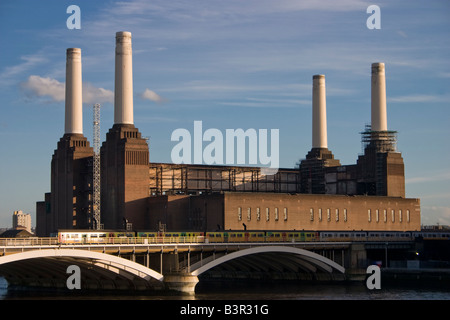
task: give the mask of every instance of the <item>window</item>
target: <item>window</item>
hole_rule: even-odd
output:
[[[368,222],[371,222],[371,209],[368,209]]]
[[[376,222],[379,222],[379,211],[380,210],[376,209]]]
[[[392,222],[395,222],[395,210],[391,210],[391,216]]]
[[[334,218],[336,218],[336,222],[339,221],[339,209],[336,209],[335,212],[336,217]]]
[[[384,218],[384,222],[387,222],[387,210],[385,209],[383,210]]]
[[[247,210],[247,220],[250,221],[251,221],[251,210],[250,206]]]
[[[275,210],[275,221],[278,221],[279,219],[279,214],[278,207],[276,207]]]
[[[319,208],[319,221],[322,221],[322,210],[323,209]]]
[[[284,221],[287,221],[288,218],[286,217],[288,217],[287,208],[286,206],[284,209]]]
[[[330,209],[328,207],[327,212],[327,221],[330,221],[331,219],[330,213]]]
[[[347,209],[344,208],[344,222],[347,222]]]
[[[312,208],[310,208],[310,221],[314,221],[314,209]]]
[[[399,210],[399,222],[402,222],[402,210]]]
[[[242,208],[240,207],[238,207],[238,220],[241,221],[242,219]]]
[[[407,222],[410,222],[410,212],[409,208],[406,212],[407,220]]]
[[[270,212],[269,208],[266,208],[266,221],[269,221],[270,219]]]
[[[261,216],[260,213],[260,209],[258,206],[256,209],[256,213],[257,221],[260,221]]]

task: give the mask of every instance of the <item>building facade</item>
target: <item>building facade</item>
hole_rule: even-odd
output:
[[[173,195],[150,197],[148,217],[149,227],[154,230],[163,226],[168,230],[192,230],[197,231],[230,230],[308,230],[335,231],[405,231],[420,230],[420,200],[397,197],[389,197],[330,195],[296,194],[276,193],[225,192],[218,194],[209,194],[192,196],[186,195]]]
[[[314,75],[312,95],[313,116],[312,127],[312,148],[297,168],[282,168],[275,174],[266,174],[258,167],[244,167],[215,165],[154,163],[150,162],[148,144],[134,124],[133,99],[131,32],[116,32],[116,45],[114,123],[101,147],[101,223],[108,229],[123,229],[129,227],[135,230],[198,230],[203,231],[236,229],[269,230],[387,230],[404,231],[420,229],[420,200],[405,198],[404,160],[396,148],[396,133],[387,129],[385,86],[385,68],[383,63],[372,63],[372,123],[361,133],[365,153],[360,155],[355,164],[343,165],[335,158],[327,143],[325,75]],[[37,202],[37,232],[39,236],[49,235],[60,229],[94,229],[92,203],[92,166],[93,150],[82,133],[81,80],[81,49],[67,50],[66,87],[66,128],[52,159],[51,192],[45,195],[45,201]]]
[[[29,214],[24,213],[20,210],[16,211],[14,211],[12,219],[12,225],[13,229],[23,229],[31,233],[31,215]]]

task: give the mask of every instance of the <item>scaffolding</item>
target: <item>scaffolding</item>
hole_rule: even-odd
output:
[[[397,131],[387,131],[389,130],[381,131],[371,131],[371,125],[367,124],[366,123],[364,132],[360,132],[361,136],[362,148],[363,154],[365,149],[369,147],[374,148],[376,152],[386,153],[387,152],[396,152],[397,146]]]
[[[103,229],[100,218],[101,218],[100,211],[100,161],[100,104],[94,104],[93,109],[93,147],[94,151],[93,160],[93,229],[99,230]]]
[[[279,192],[296,193],[300,191],[300,183],[297,169],[279,169],[277,173],[273,175],[267,175],[262,172],[261,168],[257,167],[221,166],[156,163],[150,163],[149,167],[150,185],[150,195],[177,194],[194,194],[228,192]]]

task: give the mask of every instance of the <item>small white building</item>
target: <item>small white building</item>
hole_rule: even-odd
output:
[[[13,216],[13,229],[24,229],[29,232],[31,233],[31,215],[29,214],[24,213],[20,210],[16,211],[14,211]]]

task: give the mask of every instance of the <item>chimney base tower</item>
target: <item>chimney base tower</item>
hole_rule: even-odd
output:
[[[101,148],[101,197],[102,219],[105,229],[124,229],[128,226],[132,226],[133,229],[143,229],[148,228],[147,223],[147,218],[144,212],[147,212],[147,199],[149,195],[149,151],[146,139],[142,138],[141,134],[133,124],[114,124],[107,134],[106,139]]]
[[[335,159],[333,153],[328,149],[327,140],[326,102],[325,75],[313,75],[312,105],[313,109],[312,116],[312,148],[307,155],[305,159],[301,161],[300,166],[301,193],[323,194],[326,193],[325,168],[330,167],[340,166],[339,160]]]
[[[48,225],[50,229],[47,233],[55,232],[59,229],[89,229],[92,223],[91,218],[91,201],[88,195],[92,193],[92,167],[93,149],[90,145],[86,137],[82,134],[65,134],[58,143],[51,162],[51,217]]]

